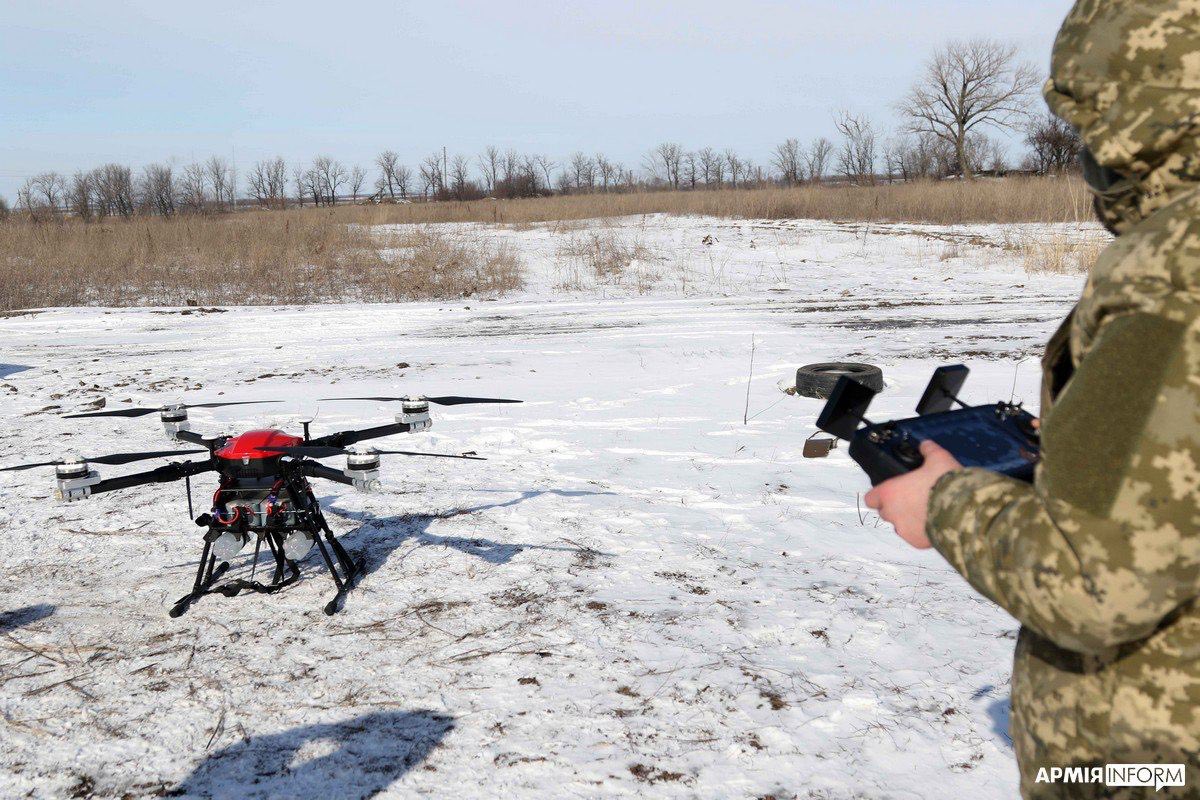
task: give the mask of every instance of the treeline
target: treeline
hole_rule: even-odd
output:
[[[53,171],[29,177],[17,194],[17,209],[36,221],[68,213],[85,221],[139,215],[170,216],[231,210],[242,203],[264,208],[335,205],[340,202],[501,199],[665,189],[688,191],[829,183],[862,184],[956,177],[971,179],[981,173],[1004,174],[1014,169],[1044,175],[1073,168],[1080,144],[1075,130],[1051,116],[1034,116],[1029,109],[1039,77],[1033,68],[1017,62],[1015,47],[988,40],[952,42],[933,54],[908,94],[895,106],[902,124],[888,136],[867,116],[842,110],[833,116],[834,138],[818,137],[806,143],[790,137],[772,149],[765,163],[757,163],[731,149],[689,149],[675,142],[663,142],[646,153],[640,164],[629,166],[601,154],[577,152],[559,162],[547,156],[488,147],[476,156],[436,152],[410,167],[391,149],[378,154],[369,170],[322,154],[307,164],[287,164],[282,157],[258,161],[241,177],[230,162],[218,157],[180,167],[165,163],[149,164],[136,173],[126,165],[109,164],[67,177]],[[983,132],[1023,132],[1028,151],[1015,165],[1000,142]],[[0,219],[9,217],[9,205],[0,197]]]
[[[395,151],[382,151],[373,162],[374,175],[359,165],[348,167],[330,156],[318,156],[306,165],[290,165],[279,157],[255,162],[242,177],[220,156],[179,167],[163,163],[149,164],[137,172],[127,165],[108,164],[67,177],[51,171],[28,178],[17,194],[17,211],[37,221],[65,214],[86,221],[147,215],[164,216],[228,211],[241,206],[268,208],[335,205],[341,202],[404,202],[414,200],[461,200],[526,198],[552,195],[662,190],[706,190],[831,183],[868,184],[961,176],[965,171],[953,144],[925,131],[882,140],[869,120],[846,112],[836,119],[837,142],[821,136],[805,144],[791,137],[773,148],[766,164],[758,164],[730,149],[701,148],[692,151],[675,142],[662,143],[648,152],[638,170],[599,154],[575,153],[560,163],[546,156],[488,147],[478,156],[431,154],[413,168],[403,163]],[[963,153],[971,173],[1003,174],[1013,169],[1030,174],[1051,174],[1073,168],[1080,144],[1073,129],[1051,116],[1032,122],[1024,139],[1031,149],[1014,168],[1002,148],[982,135],[968,136]],[[0,220],[10,215],[8,204],[0,197]]]

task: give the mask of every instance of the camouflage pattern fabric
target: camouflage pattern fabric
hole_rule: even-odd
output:
[[[927,533],[939,552],[977,589],[1022,623],[1014,664],[1012,731],[1025,798],[1200,797],[1200,435],[1200,0],[1145,2],[1079,0],[1058,35],[1046,97],[1052,110],[1077,128],[1099,163],[1120,173],[1123,179],[1097,199],[1102,215],[1119,236],[1094,266],[1081,299],[1048,346],[1043,365],[1043,459],[1032,486],[981,470],[962,469],[948,474],[933,489]],[[1106,765],[1112,763],[1183,763],[1187,767],[1185,788],[1110,788],[1101,783],[1038,783],[1038,768]]]

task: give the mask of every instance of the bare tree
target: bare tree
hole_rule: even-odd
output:
[[[311,171],[314,175],[317,185],[317,194],[321,199],[316,204],[323,202],[329,205],[336,205],[338,194],[349,178],[344,165],[328,156],[321,155],[314,158]]]
[[[735,189],[738,188],[739,181],[744,173],[744,163],[732,149],[726,149],[723,154],[723,161],[728,174],[731,187]]]
[[[698,155],[692,151],[688,151],[683,156],[681,164],[681,182],[686,185],[692,190],[696,190],[699,180],[700,169]]]
[[[504,154],[501,160],[501,170],[504,182],[511,187],[518,179],[521,173],[522,167],[522,158],[514,149],[508,149]]]
[[[172,168],[167,164],[151,164],[144,167],[138,184],[139,202],[145,213],[169,217],[175,213],[177,202],[177,189]]]
[[[196,213],[204,211],[210,199],[208,191],[208,172],[205,164],[193,163],[184,167],[178,182],[178,195],[180,206],[186,211]]]
[[[501,169],[502,156],[498,148],[489,145],[478,158],[478,163],[484,182],[484,189],[490,195],[495,193],[497,181],[499,180]]]
[[[247,175],[247,183],[251,194],[260,206],[270,206],[271,200],[269,186],[269,161],[257,161],[250,169]]]
[[[950,145],[932,134],[923,133],[914,135],[910,134],[897,140],[893,152],[894,163],[891,169],[906,181],[944,177],[955,169],[956,157]]]
[[[400,194],[401,198],[406,198],[412,181],[413,175],[412,171],[407,165],[397,165],[393,172],[393,178],[395,182],[395,188]]]
[[[597,154],[594,158],[596,169],[596,175],[600,181],[601,187],[604,192],[608,192],[610,187],[616,180],[617,174],[620,166],[609,160],[604,154]]]
[[[265,168],[266,186],[266,197],[268,206],[282,208],[286,206],[286,179],[287,167],[283,158],[278,156],[264,163]]]
[[[547,190],[551,185],[551,174],[556,166],[556,162],[544,155],[535,155],[532,160],[532,164],[536,167],[536,172],[540,174],[542,184]],[[531,180],[533,181],[532,190],[533,195],[538,194],[538,175],[530,170],[526,170],[531,173]]]
[[[250,191],[259,204],[274,209],[287,205],[287,176],[288,168],[282,157],[277,157],[264,161],[259,161],[251,168],[247,180],[250,185]]]
[[[386,190],[390,198],[395,199],[397,188],[396,172],[399,167],[399,155],[393,151],[387,150],[379,154],[375,159],[375,163],[380,169],[380,178],[377,184],[378,189]]]
[[[366,179],[366,172],[360,165],[354,165],[351,169],[349,175],[349,183],[353,201],[357,202],[359,194]]]
[[[456,155],[449,165],[451,193],[456,200],[466,200],[479,195],[478,189],[470,179],[470,159],[463,155]]]
[[[445,192],[445,177],[443,173],[443,165],[441,153],[433,153],[422,160],[419,168],[424,192],[427,196],[437,197]]]
[[[59,210],[64,204],[67,188],[66,179],[58,173],[54,172],[40,174],[34,179],[34,183],[41,195],[42,200],[46,206],[53,210]]]
[[[931,133],[953,145],[963,176],[969,179],[973,177],[967,151],[969,135],[987,128],[1009,129],[1028,118],[1030,94],[1040,82],[1038,72],[1030,65],[1017,62],[1016,46],[991,40],[977,39],[965,42],[951,42],[934,54],[925,66],[925,71],[897,109],[907,118],[909,131]]]
[[[707,188],[719,183],[716,177],[718,173],[718,166],[721,161],[721,156],[714,151],[711,147],[705,147],[696,152],[696,154],[699,164],[700,175],[703,183]]]
[[[0,223],[4,223],[10,218],[11,212],[9,204],[6,198],[0,195]]]
[[[828,165],[834,149],[832,142],[822,136],[813,140],[804,155],[805,163],[805,170],[808,180],[818,184],[822,182],[828,169]]]
[[[209,184],[211,187],[214,199],[218,206],[233,203],[235,192],[235,179],[232,168],[227,160],[218,156],[212,156],[206,163]]]
[[[307,171],[301,166],[297,166],[292,169],[292,178],[295,194],[295,200],[298,206],[303,207],[307,193]]]
[[[577,152],[572,155],[569,167],[574,189],[579,192],[591,191],[595,182],[595,163],[591,157],[581,152]]]
[[[803,181],[803,174],[804,162],[800,144],[796,138],[790,138],[775,147],[772,157],[772,163],[785,185],[794,186]]]
[[[838,153],[838,162],[839,170],[844,177],[857,183],[868,182],[874,184],[877,155],[877,136],[869,119],[843,110],[835,116],[834,124],[843,137],[842,146]]]
[[[646,155],[646,169],[651,176],[668,184],[675,189],[679,189],[681,166],[684,151],[680,143],[664,142],[657,146]]]
[[[1052,114],[1034,121],[1027,130],[1025,141],[1032,150],[1032,167],[1042,174],[1060,172],[1071,168],[1076,162],[1082,145],[1079,135],[1073,127]]]
[[[127,218],[133,215],[135,208],[134,188],[131,168],[127,166],[111,163],[100,167],[95,172],[99,203],[97,209],[98,217],[112,215]]]
[[[77,171],[73,176],[67,192],[67,203],[74,216],[85,222],[91,222],[96,216],[96,193],[95,176],[93,172]]]

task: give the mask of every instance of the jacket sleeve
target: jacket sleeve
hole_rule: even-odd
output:
[[[926,531],[937,550],[977,589],[1024,624],[1061,647],[1078,652],[1093,652],[1146,637],[1173,611],[1200,595],[1200,348],[1195,307],[1175,300],[1154,313],[1136,312],[1108,320],[1042,423],[1042,463],[1033,486],[976,468],[951,471],[934,486]]]

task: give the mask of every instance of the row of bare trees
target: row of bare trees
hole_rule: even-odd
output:
[[[1018,60],[1015,46],[988,40],[949,43],[934,53],[910,91],[896,106],[902,125],[888,138],[867,116],[847,110],[834,114],[835,141],[820,136],[806,144],[789,137],[771,151],[768,164],[760,165],[730,149],[688,149],[676,142],[662,142],[647,153],[638,171],[599,153],[576,152],[560,163],[546,156],[488,147],[475,157],[433,152],[412,169],[393,149],[376,156],[372,200],[401,202],[409,198],[460,200],[654,189],[692,190],[820,183],[832,179],[855,183],[961,176],[967,180],[984,171],[1003,172],[1010,168],[1004,147],[991,134],[1024,130],[1029,153],[1018,167],[1043,174],[1071,168],[1079,150],[1078,136],[1069,126],[1052,117],[1036,117],[1030,111],[1039,73]],[[280,157],[255,162],[248,170],[243,189],[231,164],[220,156],[179,167],[164,163],[149,164],[135,175],[130,167],[112,163],[69,177],[50,172],[28,178],[18,192],[17,206],[34,218],[66,212],[85,220],[148,214],[165,216],[226,210],[237,205],[239,191],[247,192],[255,205],[272,209],[292,204],[330,205],[363,198],[369,172],[321,154],[308,165],[289,165]],[[9,215],[7,204],[0,199],[0,218]]]

